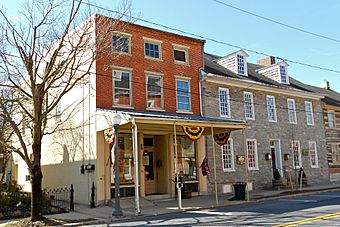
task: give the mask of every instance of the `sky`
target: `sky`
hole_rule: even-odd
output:
[[[289,75],[305,83],[320,87],[323,80],[329,80],[331,89],[340,92],[340,73],[311,68],[292,62],[297,62],[340,71],[340,41],[334,41],[318,37],[295,30],[270,22],[223,5],[213,0],[130,0],[133,16],[139,18],[193,34],[199,35],[206,38],[205,52],[221,56],[225,56],[242,48],[290,60],[288,70]],[[340,1],[328,0],[319,1],[313,0],[289,0],[281,1],[263,0],[259,1],[249,0],[219,0],[219,1],[264,17],[317,34],[340,40],[340,31],[339,27],[340,17]],[[2,0],[0,4],[1,8],[6,10],[9,16],[16,17],[24,0],[14,0],[8,1]],[[112,10],[116,10],[122,2],[118,0],[87,0],[87,2]],[[134,23],[179,34],[180,32],[166,29],[146,22],[135,20]],[[265,56],[247,51],[249,55],[248,62],[254,63]],[[212,39],[239,47],[239,48],[221,44],[208,40]],[[97,11],[93,7],[92,12]]]

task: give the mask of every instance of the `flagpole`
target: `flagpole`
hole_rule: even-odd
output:
[[[213,126],[211,126],[211,131],[212,141],[213,157],[214,173],[214,181],[215,191],[215,195],[216,205],[218,205],[219,204],[218,199],[217,184],[217,180],[216,165],[215,148],[214,139],[214,135]]]

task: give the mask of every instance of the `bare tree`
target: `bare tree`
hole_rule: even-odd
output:
[[[61,0],[32,0],[25,5],[22,19],[23,23],[14,24],[1,12],[5,19],[1,25],[2,35],[0,39],[3,44],[0,48],[0,68],[9,80],[8,85],[14,94],[13,101],[13,107],[16,114],[13,118],[4,102],[0,100],[0,106],[3,110],[3,115],[8,121],[15,136],[16,143],[20,145],[15,151],[27,164],[30,174],[32,192],[31,215],[31,221],[42,220],[42,173],[41,169],[42,139],[45,135],[55,133],[62,126],[62,121],[52,127],[48,122],[61,99],[76,86],[95,74],[92,70],[98,53],[110,52],[112,30],[123,29],[120,20],[129,10],[130,5],[125,2],[120,10],[123,14],[114,15],[115,19],[105,17],[97,15],[92,15],[89,8],[85,9],[82,0],[65,1]],[[69,111],[69,120],[72,116],[72,111]],[[30,148],[33,155],[30,159]]]

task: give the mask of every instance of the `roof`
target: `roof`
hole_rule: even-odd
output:
[[[298,90],[304,92],[311,94],[312,93],[318,93],[325,94],[324,92],[320,92],[316,90],[312,90],[307,88],[300,82],[296,80],[290,76],[289,77],[290,84],[282,84],[275,81],[259,73],[258,74],[258,70],[266,67],[261,65],[251,63],[247,63],[248,76],[242,76],[235,73],[215,62],[222,57],[213,54],[205,53],[204,56],[204,61],[205,67],[204,72],[232,78],[242,79],[246,82],[253,82],[253,81],[267,85],[274,86],[278,88]]]

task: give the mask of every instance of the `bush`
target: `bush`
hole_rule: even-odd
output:
[[[275,180],[280,180],[281,179],[281,175],[278,169],[276,168],[274,171],[273,176]]]

